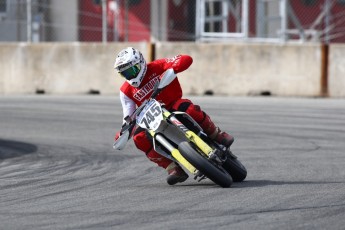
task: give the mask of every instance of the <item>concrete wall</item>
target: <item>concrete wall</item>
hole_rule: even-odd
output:
[[[321,44],[290,44],[280,45],[276,44],[204,43],[181,43],[156,43],[155,48],[155,58],[172,57],[178,54],[190,54],[194,59],[194,64],[187,70],[179,74],[180,80],[185,94],[201,95],[210,90],[216,95],[238,95],[242,96],[260,94],[264,92],[269,92],[273,95],[282,96],[320,96],[321,90]],[[33,94],[38,90],[43,90],[48,94],[85,94],[92,90],[96,90],[103,94],[118,94],[120,86],[124,80],[117,75],[113,69],[113,64],[117,53],[126,46],[134,46],[142,51],[148,61],[151,56],[151,45],[146,43],[109,43],[105,45],[101,43],[41,43],[37,44],[17,43],[0,43],[0,94]],[[344,97],[345,77],[345,45],[331,45],[329,51],[329,94],[333,97]]]
[[[26,43],[17,44],[13,43],[1,43],[0,48],[0,94],[32,94],[39,90],[43,90],[49,94],[84,94],[92,90],[98,90],[102,94],[110,94],[119,93],[118,89],[124,80],[118,76],[113,67],[114,61],[117,54],[123,47],[123,44],[110,44],[104,45],[100,43],[43,43],[26,45]],[[134,46],[143,51],[143,55],[148,56],[149,46],[145,43],[125,44]]]
[[[244,95],[259,94],[266,91],[274,95],[285,96],[317,96],[320,94],[321,58],[321,50],[319,44],[313,44],[299,45],[291,44],[287,45],[249,44],[217,44],[213,43],[209,44],[203,43],[162,43],[156,45],[156,57],[172,56],[181,53],[189,54],[194,58],[194,62],[188,71],[180,74],[185,92],[193,94],[203,94],[205,91],[210,90],[219,95]]]

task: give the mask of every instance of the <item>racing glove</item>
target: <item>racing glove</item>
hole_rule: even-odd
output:
[[[121,131],[118,131],[116,134],[114,139],[115,141],[121,136],[122,132],[128,129],[131,137],[134,133],[136,129],[136,127],[135,123],[129,124],[131,125],[126,125],[126,123],[124,123],[121,128]]]

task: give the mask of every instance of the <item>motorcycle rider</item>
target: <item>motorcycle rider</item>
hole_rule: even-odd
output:
[[[175,74],[184,71],[192,64],[193,60],[189,55],[178,55],[172,58],[168,58],[158,59],[151,62],[147,63],[140,51],[132,47],[128,47],[119,52],[116,58],[114,65],[115,70],[126,80],[120,88],[120,98],[123,110],[123,118],[133,113],[137,106],[140,106],[153,92],[154,83],[159,80],[161,74],[172,67]],[[172,83],[165,88],[157,97],[156,99],[163,102],[169,111],[182,111],[188,113],[201,127],[208,136],[224,146],[229,147],[233,143],[234,138],[226,132],[222,132],[212,121],[209,116],[205,112],[201,110],[200,106],[194,104],[188,99],[182,98],[182,90],[178,78],[175,78]],[[152,138],[148,132],[139,126],[134,132],[133,137],[134,142],[137,148],[144,152],[148,158],[159,166],[167,170],[168,174],[167,183],[171,185],[184,181],[189,177],[180,166],[174,162],[156,152],[153,148]],[[115,136],[116,141],[120,135],[120,131]]]

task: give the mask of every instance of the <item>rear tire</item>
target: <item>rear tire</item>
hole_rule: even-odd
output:
[[[240,161],[236,158],[234,158],[230,156],[228,156],[228,159],[223,163],[223,167],[231,176],[234,182],[241,182],[245,179],[247,175],[247,171],[246,169]]]
[[[180,152],[182,156],[207,177],[215,183],[222,187],[226,188],[230,187],[232,183],[232,179],[230,175],[222,168],[219,168],[214,165],[205,158],[198,153],[191,145],[189,142],[181,142],[178,147]]]

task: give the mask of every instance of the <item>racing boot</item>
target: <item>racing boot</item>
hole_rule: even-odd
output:
[[[199,124],[206,134],[212,139],[220,144],[226,146],[224,147],[229,148],[232,144],[234,141],[234,137],[227,133],[220,130],[219,127],[215,126],[215,125],[207,114],[205,112],[205,117],[203,121]]]
[[[170,185],[174,185],[174,184],[186,181],[189,176],[184,171],[181,167],[174,162],[170,163],[166,169],[169,175],[168,175],[167,179],[167,183]]]

